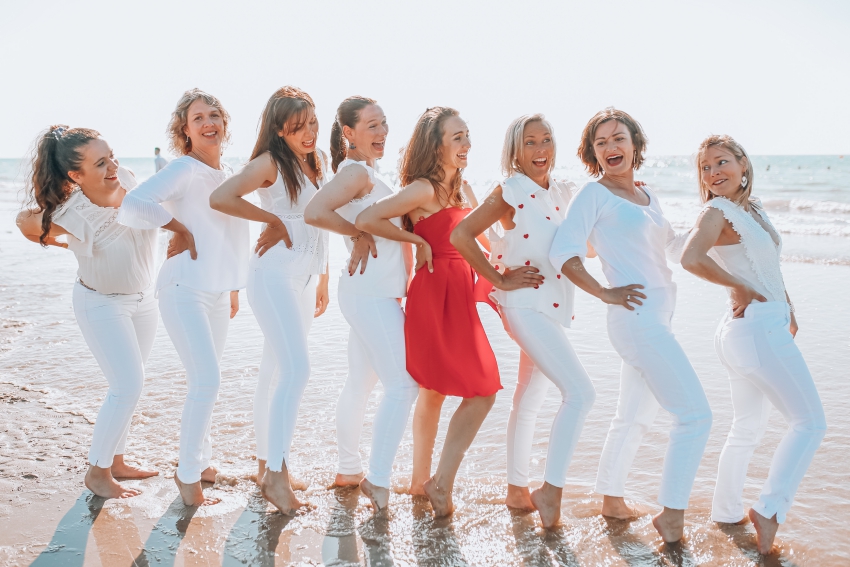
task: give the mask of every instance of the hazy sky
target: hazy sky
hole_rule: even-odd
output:
[[[120,156],[147,156],[155,145],[165,146],[164,130],[171,110],[183,91],[197,86],[218,96],[232,116],[233,141],[227,155],[245,156],[253,145],[258,117],[269,94],[288,83],[309,91],[318,105],[321,147],[326,149],[335,108],[344,97],[357,93],[378,99],[390,123],[387,160],[395,162],[395,150],[405,143],[419,114],[428,106],[451,105],[469,122],[473,141],[469,173],[495,172],[505,129],[514,116],[543,111],[555,127],[562,162],[572,159],[581,129],[591,115],[610,104],[626,110],[642,123],[650,140],[650,154],[690,154],[707,133],[729,133],[754,154],[850,154],[850,104],[850,3],[846,0],[772,1],[496,1],[299,1],[118,2],[18,1],[4,3],[0,24],[1,121],[0,157],[21,157],[41,128],[59,122],[99,129]]]

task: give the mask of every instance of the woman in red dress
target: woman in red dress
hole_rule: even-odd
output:
[[[414,465],[410,493],[427,495],[438,518],[453,512],[452,495],[454,480],[462,460],[490,409],[501,386],[496,359],[479,319],[474,295],[475,273],[449,241],[452,230],[478,204],[471,188],[461,180],[471,145],[467,126],[455,109],[435,106],[427,110],[419,119],[400,163],[400,179],[403,189],[394,195],[386,197],[360,213],[355,223],[358,229],[383,237],[416,245],[416,273],[409,287],[406,309],[405,333],[408,371],[421,387],[414,415]],[[446,396],[458,396],[464,399],[452,417],[436,473],[429,480],[432,456],[442,405]],[[402,216],[406,230],[400,229],[388,220]]]

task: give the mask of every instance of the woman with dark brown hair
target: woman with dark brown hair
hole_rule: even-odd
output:
[[[639,123],[626,113],[610,107],[593,116],[584,129],[578,153],[590,174],[601,179],[587,183],[575,195],[557,232],[549,254],[552,265],[578,287],[608,304],[608,334],[612,345],[623,360],[617,412],[609,430],[601,456],[595,491],[604,495],[602,515],[629,520],[636,514],[624,502],[625,483],[641,440],[653,422],[659,406],[675,416],[662,472],[658,502],[665,508],[652,522],[666,543],[680,540],[683,534],[684,513],[710,431],[712,414],[699,379],[670,326],[676,299],[676,288],[666,257],[678,262],[684,235],[676,235],[662,211],[657,197],[647,186],[635,183],[634,173],[642,164],[647,140]],[[589,242],[596,251],[609,286],[602,286],[583,266]]]
[[[121,486],[115,479],[142,479],[157,475],[157,471],[145,471],[125,463],[124,454],[133,413],[142,391],[145,377],[145,363],[152,348],[158,323],[158,306],[153,292],[154,274],[154,254],[157,238],[156,229],[132,229],[114,222],[122,202],[136,186],[135,175],[120,166],[108,143],[93,129],[53,126],[38,139],[32,162],[32,173],[27,189],[36,207],[22,211],[16,221],[25,238],[41,244],[69,248],[78,260],[78,278],[72,296],[74,312],[83,337],[106,377],[109,388],[95,423],[88,460],[90,466],[85,478],[85,486],[102,498],[125,498],[138,495],[141,491]],[[62,235],[68,243],[56,241]]]
[[[304,211],[309,201],[322,188],[325,178],[325,157],[317,148],[318,124],[313,99],[301,89],[288,86],[280,89],[271,96],[263,112],[258,138],[247,165],[213,192],[208,201],[212,208],[227,215],[265,223],[249,265],[248,298],[265,338],[265,359],[270,351],[274,360],[274,372],[262,372],[255,399],[255,427],[260,465],[267,468],[258,478],[264,496],[285,514],[294,515],[303,505],[292,490],[288,471],[290,450],[300,401],[310,375],[307,337],[312,319],[324,313],[328,303],[327,232],[305,224]],[[242,197],[257,190],[262,204],[259,208]],[[274,391],[268,396],[272,378],[275,382]]]
[[[204,498],[201,481],[214,482],[218,471],[212,466],[211,419],[221,380],[220,366],[230,321],[238,309],[238,290],[244,287],[247,273],[249,239],[247,222],[220,214],[209,207],[209,194],[233,172],[221,158],[225,143],[229,138],[229,116],[217,98],[198,89],[184,92],[172,114],[168,129],[172,150],[181,156],[141,184],[124,199],[117,220],[124,225],[136,228],[164,228],[173,232],[166,260],[160,270],[156,284],[163,322],[185,368],[188,390],[181,419],[179,463],[174,477],[185,505],[210,505],[218,501]]]
[[[399,170],[402,191],[384,198],[360,213],[355,222],[356,228],[381,237],[416,245],[416,274],[409,287],[406,308],[405,335],[408,371],[421,387],[414,416],[414,467],[410,494],[426,494],[437,517],[453,512],[452,491],[456,475],[463,458],[495,400],[495,393],[502,388],[495,357],[480,321],[474,296],[475,273],[449,241],[450,233],[478,203],[471,189],[461,178],[471,144],[467,126],[455,109],[434,106],[420,117],[402,158]],[[446,396],[458,396],[464,398],[451,420],[436,473],[429,479],[434,445],[442,406]],[[404,230],[390,221],[401,216],[408,230]]]

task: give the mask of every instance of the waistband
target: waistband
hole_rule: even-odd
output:
[[[618,312],[627,313],[654,312],[674,312],[676,304],[677,288],[676,283],[672,283],[668,286],[659,287],[647,289],[641,289],[635,290],[647,295],[645,299],[639,298],[643,305],[631,304],[636,308],[632,312],[620,305],[608,305],[609,314]]]
[[[748,320],[753,320],[759,318],[764,318],[773,316],[790,317],[790,307],[788,303],[784,301],[770,301],[768,302],[754,302],[748,305],[744,313],[743,319]],[[726,319],[732,319],[731,309],[726,312]]]
[[[75,282],[87,290],[107,296],[134,296],[138,295],[142,298],[144,298],[146,294],[151,294],[151,288],[137,292],[131,293],[103,293],[92,287],[86,284],[79,276]]]

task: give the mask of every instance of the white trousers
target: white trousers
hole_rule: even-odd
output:
[[[658,289],[645,290],[649,299],[632,312],[621,306],[608,306],[608,332],[611,343],[622,359],[618,405],[602,451],[595,491],[606,496],[624,497],[626,480],[634,458],[644,435],[654,421],[659,405],[672,414],[674,420],[663,465],[658,503],[672,509],[687,509],[689,497],[711,428],[712,414],[700,381],[682,348],[676,340],[670,324],[675,303],[675,288],[670,290]]]
[[[744,317],[735,319],[728,313],[721,322],[715,337],[715,350],[729,373],[734,414],[733,424],[721,454],[712,508],[713,521],[734,523],[744,518],[744,509],[742,495],[750,459],[766,428],[771,403],[781,412],[789,428],[776,450],[758,502],[752,506],[762,516],[770,518],[775,514],[778,522],[783,523],[802,479],[825,433],[826,427],[825,417],[820,398],[810,372],[789,330],[790,316],[786,302],[754,303],[747,307]]]
[[[104,295],[76,283],[73,290],[72,302],[76,318],[84,339],[106,377],[109,387],[95,424],[88,459],[91,465],[106,468],[112,466],[114,456],[125,454],[126,441],[135,407],[141,395],[144,382],[144,365],[152,349],[158,323],[158,305],[152,289],[138,294],[128,295]]]
[[[310,367],[307,337],[315,309],[318,275],[294,276],[279,268],[261,268],[253,266],[249,274],[248,299],[265,338],[264,351],[254,406],[258,459],[266,459],[268,471],[280,472],[284,462],[289,463],[289,454],[301,399],[310,375]]]
[[[393,463],[406,428],[410,410],[418,395],[419,387],[406,370],[404,327],[404,313],[397,299],[339,292],[340,309],[350,326],[348,349],[349,374],[337,404],[336,423],[339,457],[339,473],[344,474],[359,474],[363,470],[360,458],[359,443],[368,398],[379,378],[384,388],[384,394],[374,418],[368,478],[373,485],[389,488]]]
[[[178,478],[185,483],[198,482],[203,471],[210,466],[212,447],[210,431],[212,415],[220,384],[220,361],[224,350],[230,318],[230,292],[206,292],[178,284],[172,284],[158,291],[162,318],[167,331],[186,371],[186,379],[188,390],[181,418],[179,461],[177,472]]]
[[[508,484],[527,488],[530,455],[537,416],[546,396],[550,381],[557,386],[561,394],[561,404],[552,424],[549,439],[544,480],[553,486],[563,487],[570,461],[584,425],[585,419],[595,400],[595,390],[587,373],[570,344],[562,325],[546,315],[531,309],[517,308],[501,308],[503,324],[509,335],[521,348],[518,378],[507,430]]]

